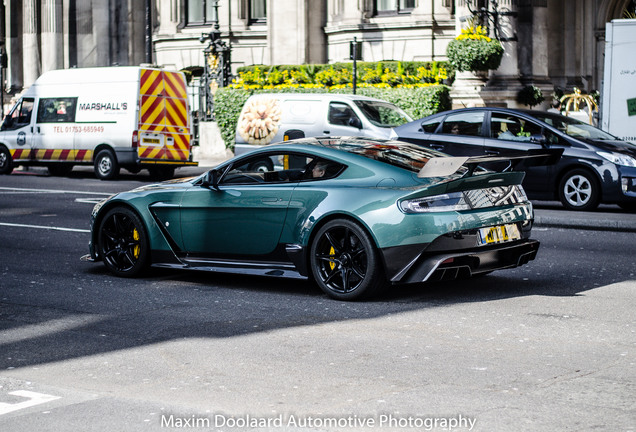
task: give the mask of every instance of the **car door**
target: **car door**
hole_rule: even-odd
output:
[[[33,141],[33,146],[36,160],[57,161],[74,161],[75,157],[73,152],[76,133],[82,133],[81,128],[75,124],[75,114],[77,102],[77,97],[61,97],[57,98],[40,98],[38,102],[37,115]]]
[[[13,160],[28,160],[32,158],[33,127],[32,122],[32,114],[34,106],[34,98],[23,98],[15,105],[4,119],[1,129],[0,136],[0,140],[10,149]]]
[[[181,231],[185,250],[190,254],[210,257],[262,255],[271,254],[276,250],[284,224],[292,192],[304,173],[307,160],[303,155],[273,152],[242,158],[224,171],[217,188],[194,187],[184,194],[181,204]],[[263,163],[265,159],[271,163]]]
[[[485,150],[486,154],[498,155],[542,149],[542,144],[537,140],[541,137],[547,142],[545,134],[550,131],[544,130],[542,125],[525,117],[512,113],[491,111],[489,121],[489,136],[485,141]],[[525,168],[526,176],[523,182],[524,187],[528,193],[545,193],[550,184],[553,175],[552,166],[537,166]]]
[[[484,138],[483,133],[485,112],[480,110],[468,110],[449,114],[446,118],[436,134],[437,140],[444,142],[444,152],[454,156],[475,156],[484,154]]]
[[[394,131],[400,140],[420,145],[455,156],[475,156],[484,154],[484,139],[483,135],[485,115],[483,110],[459,110],[445,116],[441,115],[423,119],[419,128],[410,127],[399,127]]]

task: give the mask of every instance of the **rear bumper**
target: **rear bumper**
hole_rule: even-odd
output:
[[[518,241],[468,249],[430,252],[421,247],[421,252],[413,257],[413,246],[408,246],[409,250],[403,250],[399,247],[382,250],[387,265],[388,277],[393,284],[402,284],[455,279],[459,277],[465,277],[507,268],[511,268],[523,265],[535,258],[540,244],[537,240],[524,239]],[[403,257],[412,257],[409,262],[404,262]]]

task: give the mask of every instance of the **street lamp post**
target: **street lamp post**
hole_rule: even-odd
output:
[[[500,17],[505,16],[516,17],[518,13],[508,10],[500,10],[498,0],[491,0],[492,7],[492,11],[488,5],[475,10],[471,6],[473,0],[467,0],[466,5],[470,13],[475,16],[478,16],[481,24],[488,28],[490,27],[490,23],[492,23],[495,39],[503,42],[512,41],[517,41],[517,37],[513,35],[512,37],[504,37],[501,33],[501,28]]]
[[[201,89],[200,94],[202,111],[200,117],[204,121],[210,121],[214,119],[214,109],[213,100],[214,94],[218,88],[225,87],[230,84],[231,76],[231,49],[225,42],[221,40],[221,35],[218,16],[218,0],[214,0],[214,5],[215,13],[213,30],[206,34],[202,34],[199,39],[201,43],[208,41],[207,47],[203,49],[204,59],[204,70],[201,80]]]

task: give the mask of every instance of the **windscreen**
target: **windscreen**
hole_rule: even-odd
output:
[[[398,126],[413,121],[403,110],[390,103],[378,101],[356,100],[354,102],[372,124],[379,127],[390,128]]]
[[[618,138],[602,130],[588,124],[572,118],[563,116],[557,114],[541,113],[533,113],[532,115],[536,118],[554,127],[572,137],[580,139],[601,140],[618,140]]]

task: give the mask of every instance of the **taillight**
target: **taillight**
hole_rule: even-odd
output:
[[[132,146],[133,148],[137,148],[138,146],[138,132],[136,129],[132,134]]]

